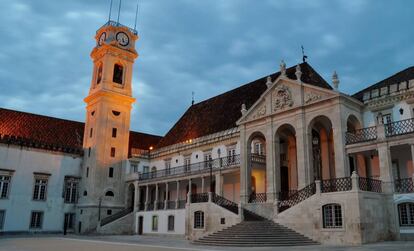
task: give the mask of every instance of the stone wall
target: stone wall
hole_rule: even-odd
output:
[[[131,213],[121,218],[100,227],[98,223],[97,232],[101,234],[109,234],[113,235],[114,234],[119,235],[124,234],[133,234],[134,232],[134,219],[135,213]]]

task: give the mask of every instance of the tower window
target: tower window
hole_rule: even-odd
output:
[[[111,152],[110,156],[113,157],[115,157],[115,147],[111,147]]]
[[[86,189],[83,193],[83,197],[84,195],[86,198],[87,194],[87,192]]]
[[[111,191],[107,191],[105,194],[105,196],[110,197],[114,197],[114,193]]]
[[[113,81],[114,83],[123,84],[123,66],[119,64],[115,64],[114,67],[113,77]]]
[[[86,170],[86,177],[90,176],[89,175],[89,167],[87,167]]]
[[[89,134],[90,138],[92,138],[93,132],[93,128],[90,128],[90,136]]]
[[[120,112],[118,111],[112,110],[113,115],[115,116],[119,116],[120,114]]]
[[[100,64],[98,68],[97,74],[97,78],[96,83],[99,84],[101,83],[102,77],[102,64]]]
[[[88,150],[88,157],[90,157],[91,153],[91,147],[89,147]]]
[[[117,128],[112,128],[112,137],[115,138],[116,138],[117,134]]]
[[[114,169],[115,168],[111,167],[110,166],[108,175],[111,179],[113,177],[114,173]]]

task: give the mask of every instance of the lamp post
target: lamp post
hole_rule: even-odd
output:
[[[319,141],[319,137],[315,136],[314,136],[312,140],[313,149],[314,161],[314,172],[315,180],[320,180],[320,150],[319,146],[320,142]]]

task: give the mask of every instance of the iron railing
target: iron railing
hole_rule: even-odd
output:
[[[278,200],[281,201],[288,199],[291,195],[297,192],[299,190],[289,190],[287,191],[280,191],[278,194]]]
[[[186,205],[186,200],[178,200],[178,203],[177,208],[180,209],[184,209]]]
[[[414,183],[412,178],[405,178],[403,179],[399,179],[395,180],[395,193],[414,193]]]
[[[131,207],[122,210],[114,214],[104,218],[100,221],[100,226],[103,226],[107,224],[125,216],[132,212],[133,212],[133,208]]]
[[[251,154],[250,157],[251,164],[252,163],[265,165],[266,163],[266,156],[264,155],[255,154]]]
[[[212,195],[212,202],[219,206],[220,206],[236,214],[238,214],[238,204],[214,193]]]
[[[208,202],[208,193],[199,193],[195,194],[191,194],[191,203],[199,203]]]
[[[411,119],[402,120],[394,122],[391,122],[384,125],[385,127],[385,133],[387,137],[395,136],[400,135],[408,134],[410,133],[414,133],[414,118],[409,118]]]
[[[325,180],[321,180],[321,192],[324,193],[333,192],[344,191],[348,191],[352,190],[352,181],[351,177],[345,177],[341,178],[337,178]]]
[[[102,26],[99,30],[103,27],[109,26],[120,27],[124,27],[126,28],[135,35],[139,34],[138,33],[136,29],[133,29],[127,26],[123,25],[118,22],[111,20],[110,20]]]
[[[154,202],[150,202],[147,204],[147,208],[146,211],[153,211],[154,209]]]
[[[144,211],[145,209],[145,203],[140,203],[138,206],[138,211]]]
[[[177,167],[165,169],[143,173],[139,175],[139,180],[147,180],[180,175],[185,174],[189,175],[191,174],[195,174],[208,172],[211,170],[216,171],[214,170],[219,170],[236,167],[236,166],[240,165],[240,155],[231,155],[233,156],[224,157],[210,160]]]
[[[372,178],[359,177],[359,186],[360,190],[374,192],[381,193],[382,191],[382,184],[381,180],[372,179]]]
[[[167,203],[167,209],[175,209],[176,207],[176,201],[169,201],[165,202]]]
[[[313,183],[309,185],[300,190],[293,194],[288,198],[286,200],[280,201],[278,203],[279,212],[281,212],[293,206],[310,197],[316,193],[316,187],[315,183]]]
[[[346,144],[351,144],[365,142],[375,140],[377,139],[377,130],[376,126],[372,126],[374,127],[369,127],[355,130],[355,131],[350,132],[346,132]]]
[[[158,201],[156,204],[156,209],[159,210],[163,210],[165,206],[165,202],[163,201]]]
[[[252,203],[265,203],[267,201],[266,194],[267,193],[253,193],[255,192],[251,193],[249,197],[249,201],[247,202]]]

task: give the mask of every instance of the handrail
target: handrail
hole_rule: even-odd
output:
[[[303,188],[290,196],[285,200],[283,201],[279,201],[278,204],[279,212],[281,212],[293,206],[310,197],[316,193],[316,185],[315,183],[311,183],[311,184]]]
[[[198,193],[194,194],[191,194],[191,203],[197,203],[208,202],[208,193]]]
[[[254,193],[254,192],[250,194],[249,201],[247,202],[252,203],[265,203],[267,201],[266,194],[267,193]]]
[[[364,191],[367,191],[381,193],[382,191],[382,181],[380,180],[373,179],[371,178],[359,177],[359,188]]]
[[[133,208],[131,207],[122,210],[114,214],[102,219],[100,222],[100,226],[103,226],[107,224],[125,216],[132,212],[133,212]]]
[[[204,161],[172,168],[153,171],[148,172],[140,174],[138,180],[147,180],[159,178],[164,177],[170,177],[179,175],[184,174],[191,174],[207,172],[211,170],[221,170],[234,167],[240,164],[240,155],[234,155],[230,156]]]
[[[321,192],[324,193],[333,192],[344,191],[348,191],[352,190],[352,181],[351,177],[344,177],[340,178],[336,178],[324,180],[321,180]]]
[[[212,202],[219,206],[220,206],[236,214],[238,214],[239,208],[238,209],[238,204],[214,193],[212,195]]]
[[[411,119],[408,119],[392,122],[385,124],[385,131],[386,137],[401,135],[412,133],[414,133],[414,118],[409,118]]]
[[[368,127],[355,130],[350,132],[346,132],[345,139],[346,137],[346,145],[351,144],[365,142],[366,142],[378,139],[377,138],[377,130],[376,126],[371,126],[373,127]]]
[[[396,179],[395,182],[395,192],[398,193],[414,193],[414,183],[412,178],[405,178],[401,179]]]

